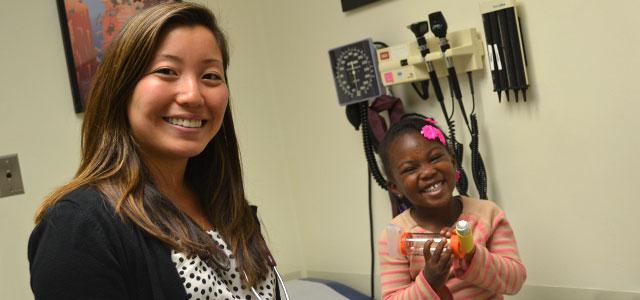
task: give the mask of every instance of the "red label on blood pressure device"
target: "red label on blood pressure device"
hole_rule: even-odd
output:
[[[387,83],[393,83],[393,72],[388,72],[384,73],[384,81]]]

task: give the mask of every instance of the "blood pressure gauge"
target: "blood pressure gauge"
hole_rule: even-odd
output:
[[[382,94],[382,87],[378,70],[375,52],[375,46],[370,38],[360,41],[336,48],[329,51],[330,59],[339,102],[340,105],[346,105],[366,101],[379,96]]]

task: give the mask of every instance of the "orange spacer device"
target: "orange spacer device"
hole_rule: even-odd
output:
[[[398,226],[388,226],[387,230],[388,236],[388,249],[390,254],[395,256],[400,255],[406,256],[413,255],[423,255],[423,251],[424,243],[429,240],[433,240],[432,246],[430,250],[431,252],[435,251],[436,244],[446,238],[437,233],[419,232],[403,232]],[[474,244],[471,229],[467,221],[461,220],[456,223],[456,227],[453,234],[450,239],[447,239],[448,245],[455,257],[462,259],[465,255],[473,250]]]

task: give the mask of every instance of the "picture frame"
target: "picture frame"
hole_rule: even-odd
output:
[[[74,109],[77,114],[84,111],[86,98],[91,87],[92,80],[104,53],[112,39],[116,36],[122,26],[132,16],[144,9],[165,2],[181,2],[176,0],[56,0],[63,41]]]
[[[379,1],[380,0],[341,0],[342,10],[344,12],[350,11],[368,4]]]

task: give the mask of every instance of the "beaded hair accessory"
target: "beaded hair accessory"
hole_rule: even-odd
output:
[[[446,147],[447,145],[445,137],[441,130],[433,125],[437,125],[437,123],[434,119],[430,118],[426,118],[425,121],[426,119],[427,124],[423,126],[421,130],[421,134],[428,140],[433,141],[438,141],[443,145]]]

